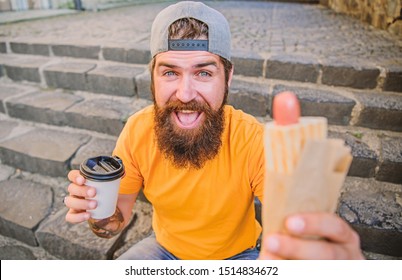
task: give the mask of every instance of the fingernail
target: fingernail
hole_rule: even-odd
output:
[[[88,206],[89,206],[90,209],[95,209],[97,205],[97,202],[95,201],[90,201]]]
[[[271,252],[273,252],[273,253],[278,251],[280,246],[280,243],[278,238],[274,236],[272,236],[267,238],[267,242],[266,249]]]
[[[87,197],[93,197],[97,194],[96,193],[95,189],[91,188],[87,190]]]
[[[82,185],[84,184],[85,180],[85,179],[79,176],[76,178],[76,180],[77,184]]]
[[[295,233],[302,233],[305,228],[305,222],[301,217],[295,216],[294,217],[290,217],[287,222],[287,226],[289,230]]]

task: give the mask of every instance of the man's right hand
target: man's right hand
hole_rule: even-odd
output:
[[[85,211],[93,209],[97,207],[97,202],[90,199],[96,196],[96,190],[92,187],[85,185],[85,178],[80,174],[79,170],[73,170],[68,173],[68,178],[71,182],[68,188],[69,196],[66,196],[64,200],[65,205],[69,208],[69,210],[65,218],[67,222],[74,223],[80,223],[86,221],[90,218],[90,213]]]

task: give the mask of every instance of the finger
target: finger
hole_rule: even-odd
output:
[[[96,194],[96,189],[92,187],[84,185],[78,185],[74,183],[72,183],[68,186],[67,191],[73,196],[80,197],[85,198],[83,197],[91,198],[95,196]]]
[[[262,245],[260,249],[260,253],[258,259],[259,260],[283,260],[283,258],[282,258],[277,255],[272,253],[267,250],[266,250],[264,245]]]
[[[343,220],[339,217],[333,214],[325,213],[304,213],[291,216],[286,219],[286,227],[289,233],[298,236],[316,236],[327,239],[334,242],[341,243],[345,243],[356,242],[354,232],[350,226]]]
[[[264,240],[264,249],[271,255],[275,255],[279,258],[288,259],[297,259],[316,260],[320,259],[324,260],[345,259],[349,259],[350,257],[347,250],[341,246],[321,239],[312,239],[300,238],[287,235],[274,234],[266,237]]]
[[[65,197],[64,202],[67,207],[77,212],[81,212],[82,211],[95,209],[97,206],[97,201],[80,198],[72,196],[67,196],[69,197]]]
[[[85,178],[80,174],[79,170],[71,170],[68,174],[68,178],[70,181],[79,185],[84,185],[85,181]]]
[[[87,211],[77,212],[76,210],[70,209],[66,215],[65,220],[70,223],[80,223],[86,221],[90,218],[90,213],[86,212]]]

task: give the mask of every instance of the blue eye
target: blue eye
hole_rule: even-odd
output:
[[[163,74],[166,76],[171,76],[176,75],[174,71],[167,71]]]
[[[211,76],[210,73],[209,73],[205,71],[201,71],[201,73],[200,71],[198,75],[203,77],[207,77]]]

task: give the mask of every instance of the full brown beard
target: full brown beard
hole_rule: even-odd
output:
[[[213,159],[218,153],[222,143],[221,137],[224,127],[224,111],[222,106],[216,112],[207,105],[192,101],[188,103],[183,103],[179,101],[168,102],[163,108],[159,108],[155,103],[155,113],[154,117],[155,123],[155,131],[158,147],[167,159],[171,161],[176,168],[192,168],[199,169],[203,167],[207,161]],[[205,116],[203,123],[198,128],[192,129],[182,129],[177,126],[171,116],[172,112],[176,112],[179,110],[191,110],[200,112],[204,112]]]

